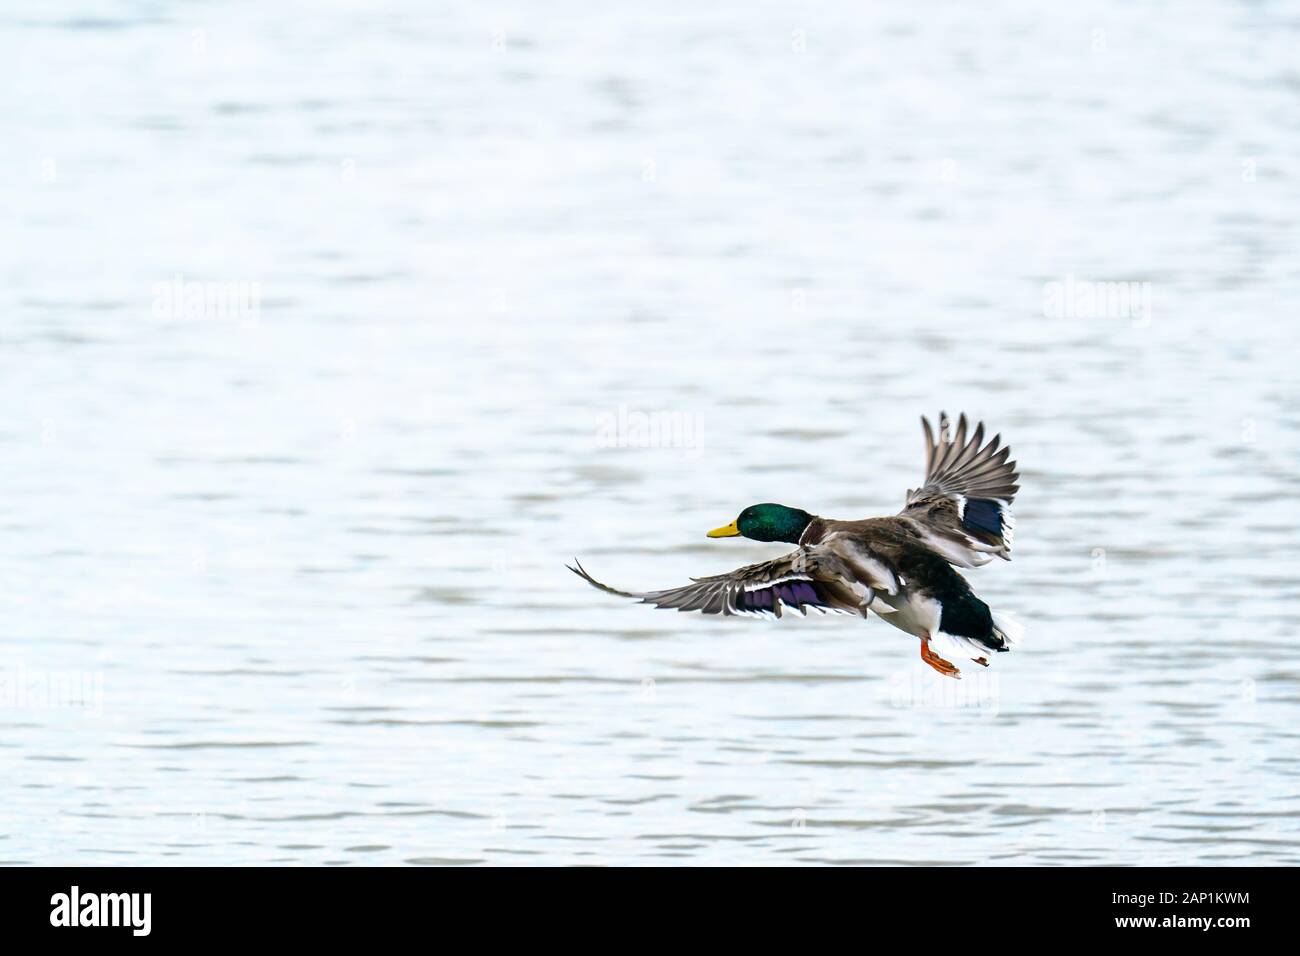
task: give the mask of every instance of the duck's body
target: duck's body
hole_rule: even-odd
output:
[[[1007,462],[1009,449],[998,450],[998,437],[982,448],[983,426],[979,425],[968,443],[966,416],[960,418],[955,439],[949,436],[947,415],[940,418],[940,438],[936,443],[928,421],[923,419],[927,442],[927,479],[920,490],[909,492],[906,508],[896,516],[850,521],[828,519],[778,505],[752,505],[732,524],[709,533],[714,537],[741,535],[765,541],[783,540],[798,544],[798,549],[782,557],[672,589],[640,593],[620,592],[593,579],[580,566],[571,569],[602,590],[660,606],[707,613],[782,616],[782,608],[867,615],[872,611],[896,627],[921,639],[921,658],[938,672],[957,678],[960,671],[931,648],[932,643],[946,653],[988,665],[987,654],[1009,650],[1019,633],[1014,622],[992,612],[953,566],[977,567],[997,556],[1009,560],[1012,534],[1011,502],[1018,489],[1015,462]]]
[[[941,653],[950,653],[987,664],[987,653],[1007,651],[1014,639],[1006,622],[996,622],[988,606],[974,594],[966,580],[937,552],[926,543],[926,529],[915,520],[904,516],[853,521],[814,520],[800,542],[801,547],[823,547],[843,556],[856,581],[874,583],[875,596],[868,608],[888,623],[925,641],[932,641]]]

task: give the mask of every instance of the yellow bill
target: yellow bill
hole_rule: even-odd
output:
[[[707,536],[711,538],[719,538],[724,537],[739,536],[740,534],[736,521],[733,521],[727,525],[708,531]]]

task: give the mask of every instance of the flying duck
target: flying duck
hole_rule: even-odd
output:
[[[783,609],[853,614],[866,618],[870,612],[920,640],[920,658],[940,674],[960,679],[960,669],[935,650],[988,667],[990,654],[1008,651],[1020,637],[1020,626],[1010,615],[991,611],[954,568],[975,568],[998,558],[1010,560],[1014,523],[1010,505],[1019,489],[1016,461],[1008,461],[1010,447],[1000,447],[1000,435],[984,444],[984,425],[978,424],[969,439],[966,415],[960,415],[954,435],[947,415],[941,413],[937,439],[929,421],[922,417],[927,461],[924,485],[908,492],[905,507],[895,516],[846,521],[816,516],[800,509],[773,503],[751,504],[731,523],[706,533],[712,538],[740,536],[763,542],[786,542],[799,546],[786,555],[719,575],[698,578],[686,586],[647,592],[623,592],[597,581],[577,562],[569,569],[600,590],[659,607],[710,614],[781,617]]]

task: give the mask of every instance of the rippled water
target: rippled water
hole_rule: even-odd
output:
[[[6,237],[0,304],[1,593],[0,860],[47,863],[1293,863],[1300,861],[1295,467],[1300,444],[1295,366],[1300,132],[1296,12],[1274,3],[933,5],[864,9],[862,4],[503,7],[411,4],[22,4],[6,7],[0,109]],[[723,621],[633,607],[588,589],[562,567],[574,554],[613,585],[658,588],[778,553],[779,547],[703,538],[750,502],[773,499],[839,518],[894,512],[922,472],[919,415],[945,409],[982,416],[1011,443],[1023,470],[1015,560],[970,574],[980,595],[1028,623],[1026,646],[958,685],[923,669],[913,640],[876,620]],[[256,310],[188,312],[166,299],[171,283],[256,282]],[[1065,282],[1140,282],[1150,311],[1054,307]]]

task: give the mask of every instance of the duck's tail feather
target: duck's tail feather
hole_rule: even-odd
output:
[[[951,656],[957,659],[983,660],[987,663],[992,654],[1010,651],[1023,636],[1023,627],[1015,617],[1003,612],[993,612],[991,632],[985,637],[968,636],[949,633],[941,630],[934,632],[930,638],[936,651],[942,656]]]
[[[1016,616],[1008,612],[993,612],[992,617],[994,634],[1001,639],[1002,645],[1001,650],[1010,650],[1022,641],[1024,633],[1024,625]]]

